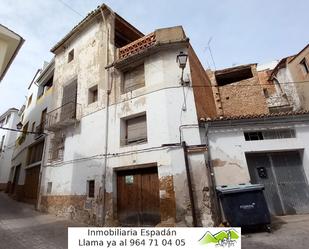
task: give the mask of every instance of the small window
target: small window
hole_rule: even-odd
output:
[[[293,129],[279,129],[275,130],[268,130],[258,131],[248,132],[244,132],[244,136],[246,141],[264,140],[275,139],[279,139],[294,138],[296,137],[295,130]]]
[[[268,89],[264,88],[263,91],[265,98],[269,98],[269,94]]]
[[[309,72],[309,68],[305,57],[300,63],[302,69],[304,73],[304,74],[308,74]]]
[[[88,198],[94,198],[95,196],[95,181],[93,180],[88,180],[87,183],[87,190]]]
[[[127,145],[131,144],[147,142],[147,131],[146,114],[132,118],[124,120],[125,124],[125,133],[124,142],[121,144]]]
[[[29,107],[32,101],[32,93],[31,95],[28,99],[27,107]]]
[[[90,104],[96,102],[97,102],[98,98],[98,86],[96,85],[94,86],[90,88],[89,87],[88,94],[88,104]]]
[[[48,182],[47,185],[47,194],[51,194],[52,190],[52,182]]]
[[[72,61],[74,58],[74,49],[73,49],[69,52],[68,57],[68,63]]]
[[[144,86],[145,86],[144,66],[144,65],[145,64],[142,64],[124,72],[123,75],[123,83],[122,92],[125,93],[135,90]]]

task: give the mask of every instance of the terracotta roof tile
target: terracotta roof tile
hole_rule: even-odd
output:
[[[259,119],[275,117],[293,116],[300,115],[309,114],[309,110],[302,110],[300,111],[296,111],[284,112],[274,113],[256,114],[247,115],[231,116],[220,116],[213,118],[201,118],[200,121],[205,122],[219,121],[234,120],[254,119]]]

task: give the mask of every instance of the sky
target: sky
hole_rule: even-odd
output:
[[[199,57],[205,68],[219,69],[247,63],[264,63],[294,54],[301,50],[309,41],[308,25],[309,21],[309,0],[193,0],[189,1],[181,0],[105,0],[0,0],[0,22],[23,37],[25,42],[6,75],[0,84],[0,114],[12,107],[20,108],[26,99],[27,89],[37,70],[42,67],[44,61],[50,61],[54,55],[49,50],[92,10],[103,2],[145,34],[149,33],[159,28],[182,25],[192,45]],[[208,46],[209,40],[213,57],[212,61]]]

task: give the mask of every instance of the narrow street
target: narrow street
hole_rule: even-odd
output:
[[[63,249],[67,248],[67,226],[75,226],[79,225],[65,219],[56,217],[51,215],[42,214],[34,210],[33,206],[28,204],[18,202],[11,199],[4,193],[0,191],[0,249]]]
[[[33,206],[31,205],[15,201],[11,199],[5,194],[0,191],[0,249],[67,249],[67,227],[72,226],[83,226],[83,224],[78,224],[68,220],[50,215],[40,213],[34,210]],[[273,229],[272,233],[262,232],[243,234],[242,239],[242,249],[258,249],[262,248],[273,249],[308,249],[308,244],[307,240],[309,233],[309,215],[294,215],[277,218],[273,225]]]
[[[269,249],[305,249],[309,248],[308,238],[309,234],[309,214],[306,215],[294,215],[278,217],[274,222],[273,220],[272,228],[273,228],[271,233],[264,232],[260,232],[242,235],[242,249],[258,249],[262,248]]]

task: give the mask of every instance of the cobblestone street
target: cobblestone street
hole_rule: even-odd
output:
[[[80,225],[70,221],[50,215],[43,214],[35,211],[32,205],[17,202],[11,199],[4,193],[0,192],[0,249],[63,249],[67,248],[67,226],[76,226]]]

